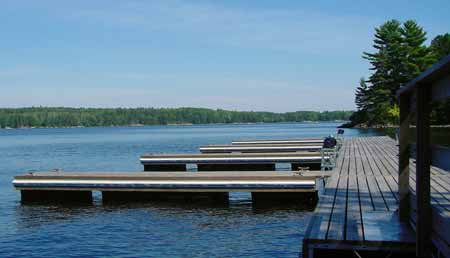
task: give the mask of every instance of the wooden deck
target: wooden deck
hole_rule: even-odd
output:
[[[386,137],[363,137],[346,139],[340,152],[336,167],[319,197],[319,203],[315,211],[315,215],[310,224],[303,242],[303,257],[319,257],[332,254],[345,256],[354,251],[361,253],[376,252],[408,252],[413,256],[415,251],[414,212],[411,213],[411,223],[400,223],[398,212],[398,147],[393,139]],[[440,253],[446,256],[450,255],[449,243],[450,203],[450,173],[433,167],[431,173],[431,186],[433,213],[433,241]],[[415,201],[415,170],[414,161],[411,161],[410,172],[410,178],[411,206],[414,211]]]

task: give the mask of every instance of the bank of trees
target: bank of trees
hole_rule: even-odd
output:
[[[350,111],[327,111],[323,112],[303,111],[283,113],[261,112],[251,112],[229,111],[219,109],[215,110],[203,108],[109,108],[76,108],[32,107],[30,108],[6,108],[0,109],[0,127],[3,128],[9,127],[13,128],[28,127],[61,127],[84,126],[111,126],[134,125],[156,125],[181,124],[235,123],[284,122],[321,121],[344,120],[348,120],[352,112]]]
[[[390,20],[379,27],[375,29],[375,33],[373,43],[374,53],[363,52],[363,58],[369,61],[371,73],[368,78],[361,78],[359,85],[356,89],[355,100],[357,110],[350,118],[351,122],[350,125],[366,125],[368,126],[377,125],[398,124],[399,110],[396,98],[396,91],[401,87],[416,77],[422,72],[441,59],[450,54],[450,34],[447,33],[434,38],[429,46],[426,45],[426,31],[414,21],[409,20],[402,23],[396,20]],[[433,104],[432,123],[450,123],[450,102],[446,102]]]

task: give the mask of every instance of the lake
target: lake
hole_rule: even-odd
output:
[[[115,127],[45,129],[22,129],[0,130],[0,257],[189,257],[237,257],[298,257],[301,250],[301,241],[311,213],[307,210],[281,209],[256,210],[252,208],[250,195],[243,193],[231,193],[229,207],[199,207],[182,204],[143,204],[103,206],[99,194],[94,195],[94,205],[87,207],[74,207],[43,205],[20,205],[20,191],[15,191],[11,182],[14,176],[30,171],[47,171],[57,168],[67,171],[142,171],[138,156],[145,153],[195,153],[200,145],[211,144],[226,144],[236,139],[265,138],[286,138],[323,137],[335,132],[339,123],[281,123],[274,124],[218,125]],[[383,135],[382,131],[366,129],[345,129],[345,137]]]

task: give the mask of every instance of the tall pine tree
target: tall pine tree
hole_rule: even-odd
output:
[[[376,51],[373,53],[364,52],[362,57],[370,62],[372,74],[369,77],[365,86],[360,85],[357,89],[355,100],[359,113],[356,117],[359,119],[364,118],[364,123],[370,126],[375,124],[379,125],[396,123],[398,112],[396,93],[399,88],[414,78],[427,68],[433,61],[430,51],[425,45],[426,37],[426,32],[415,21],[409,20],[403,23],[403,24],[396,20],[391,20],[386,22],[375,30],[375,35],[373,47]]]

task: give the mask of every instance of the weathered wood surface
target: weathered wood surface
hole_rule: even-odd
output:
[[[291,192],[316,191],[315,186],[315,176],[302,176],[297,173],[291,172],[266,172],[268,171],[239,173],[240,172],[196,172],[192,173],[172,172],[138,173],[69,173],[71,172],[57,173],[49,172],[28,174],[14,177],[13,184],[17,190],[43,190],[104,191],[110,190],[119,191],[177,191],[228,192],[236,191],[255,192]]]
[[[306,257],[311,256],[315,250],[323,249],[346,250],[374,250],[399,251],[404,250],[412,252],[415,246],[414,233],[407,223],[400,222],[397,211],[398,205],[398,180],[397,176],[398,164],[393,162],[393,158],[398,158],[391,153],[387,153],[386,146],[396,147],[394,142],[386,137],[362,137],[345,139],[338,158],[336,168],[332,171],[332,175],[328,180],[324,189],[319,198],[319,203],[316,209],[314,218],[310,224],[304,240],[303,252]]]

